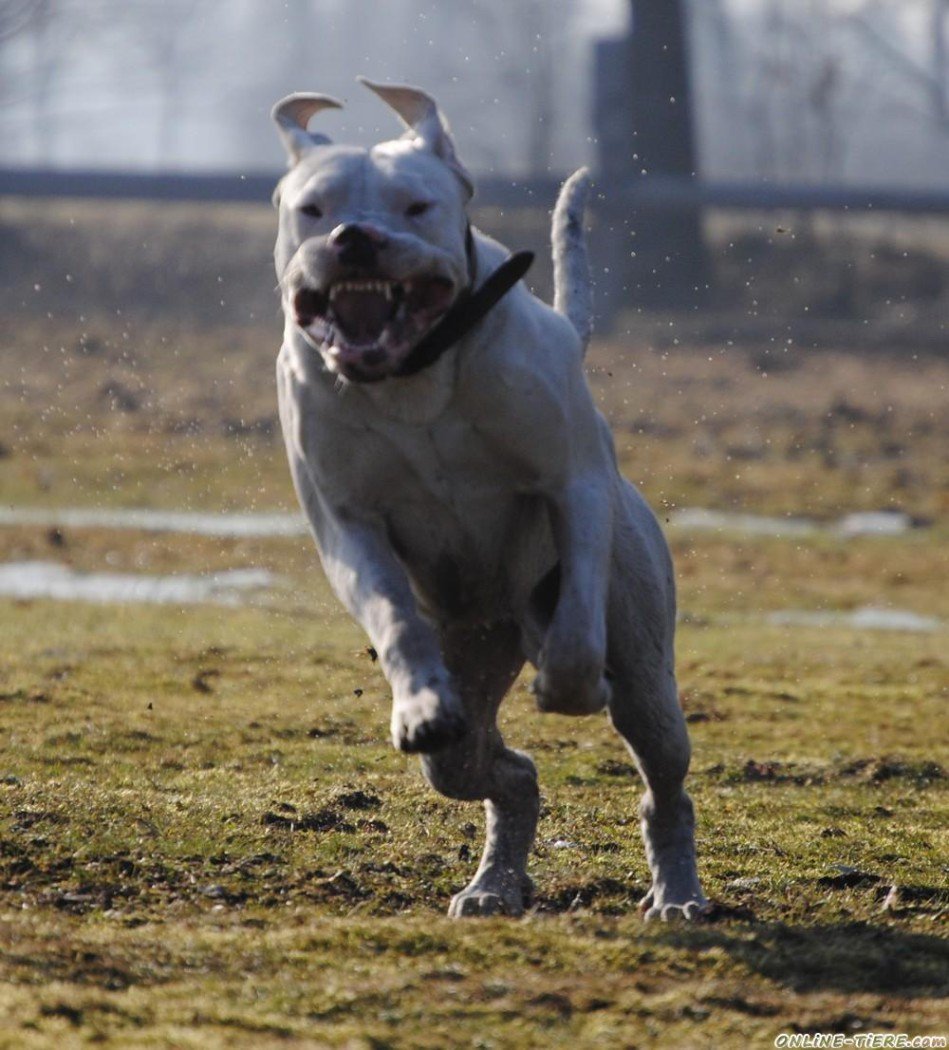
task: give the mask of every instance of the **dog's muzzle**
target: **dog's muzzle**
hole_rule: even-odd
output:
[[[469,285],[458,292],[454,281],[439,273],[419,274],[397,280],[385,275],[384,260],[387,237],[375,227],[352,224],[335,228],[328,239],[341,264],[341,273],[323,291],[301,282],[291,296],[294,319],[309,343],[320,352],[329,370],[351,382],[374,382],[385,378],[410,376],[429,366],[479,322],[524,275],[534,259],[532,252],[515,252],[473,292],[476,274],[473,236],[469,228],[466,237]]]
[[[417,343],[450,308],[460,290],[444,262],[432,261],[430,270],[406,272],[388,232],[370,223],[348,223],[337,226],[325,239],[301,250],[301,268],[290,278],[289,289],[293,318],[310,344],[320,352],[329,371],[353,382],[372,382],[394,374]],[[309,275],[317,273],[324,275],[316,279]]]
[[[399,367],[418,341],[449,309],[455,296],[455,283],[445,278],[420,276],[398,282],[384,276],[358,276],[335,280],[325,292],[304,286],[293,294],[294,319],[312,345],[321,352],[330,369],[350,381],[367,382],[385,378]]]

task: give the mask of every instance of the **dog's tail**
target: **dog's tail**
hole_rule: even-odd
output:
[[[585,351],[592,332],[592,298],[591,281],[583,225],[584,210],[590,187],[589,172],[583,167],[568,178],[561,189],[554,209],[552,223],[552,244],[554,283],[554,308],[569,319],[580,337]]]

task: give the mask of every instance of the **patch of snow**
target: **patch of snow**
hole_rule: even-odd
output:
[[[240,604],[247,593],[272,586],[277,578],[270,571],[262,569],[241,569],[203,574],[179,574],[162,576],[100,572],[94,573],[80,573],[67,566],[55,562],[32,561],[0,564],[0,596],[22,599],[47,599],[104,603],[137,603],[182,604],[212,603],[232,606]]]
[[[806,518],[794,516],[766,516],[714,510],[703,508],[685,508],[674,512],[669,517],[669,524],[674,527],[697,531],[709,531],[781,538],[817,535],[824,533],[846,538],[865,536],[897,536],[905,534],[914,528],[913,519],[903,511],[878,511],[849,513],[832,525],[824,525]]]
[[[719,511],[703,508],[686,508],[671,513],[669,524],[679,528],[702,531],[731,532],[739,532],[745,534],[778,537],[813,535],[819,531],[819,526],[814,522],[798,517],[774,517]]]
[[[835,525],[835,531],[844,536],[886,536],[901,535],[913,529],[913,519],[903,511],[878,511],[876,512],[857,512],[846,515]]]
[[[778,625],[812,627],[844,627],[859,630],[882,630],[918,632],[931,632],[939,630],[946,625],[938,618],[921,615],[908,610],[866,606],[847,612],[830,612],[786,610],[767,614],[767,622]]]
[[[90,527],[137,530],[221,537],[253,538],[304,535],[308,530],[302,515],[290,513],[212,513],[135,509],[77,508],[47,509],[39,508],[0,507],[0,525],[34,525],[42,527],[55,526],[73,528]]]

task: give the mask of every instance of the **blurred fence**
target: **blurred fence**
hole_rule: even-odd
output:
[[[591,249],[597,274],[598,325],[606,331],[619,310],[637,302],[637,287],[631,287],[628,267],[629,237],[641,219],[706,209],[741,210],[752,212],[831,212],[857,216],[883,214],[949,216],[949,191],[926,191],[885,188],[753,183],[717,183],[672,176],[647,176],[632,181],[603,176],[595,180]],[[280,174],[276,172],[232,173],[152,173],[97,170],[67,170],[0,168],[0,197],[45,198],[158,202],[267,203]],[[562,179],[556,176],[516,180],[505,177],[479,177],[476,205],[505,214],[551,209]]]
[[[867,187],[754,183],[713,183],[683,178],[651,176],[624,185],[613,181],[597,185],[597,205],[622,205],[639,209],[673,210],[679,208],[710,207],[756,210],[803,210],[886,211],[909,214],[949,214],[949,190],[926,191]],[[233,173],[153,173],[98,170],[66,170],[23,168],[0,168],[0,196],[46,197],[228,203],[268,201],[281,172]],[[498,176],[478,177],[477,202],[488,207],[522,207],[551,206],[565,175],[515,180]]]

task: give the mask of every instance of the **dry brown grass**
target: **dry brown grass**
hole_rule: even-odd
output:
[[[599,342],[590,353],[590,382],[614,430],[622,467],[659,510],[690,505],[832,518],[851,510],[897,508],[923,519],[939,519],[949,508],[949,359],[928,355],[901,357],[785,348],[756,352],[721,346],[656,348],[647,344]],[[16,317],[0,339],[5,371],[0,477],[10,500],[37,503],[132,503],[139,506],[244,507],[292,506],[276,419],[273,364],[280,337],[278,325],[196,325],[170,321],[109,321],[99,317],[77,326],[63,321]]]

